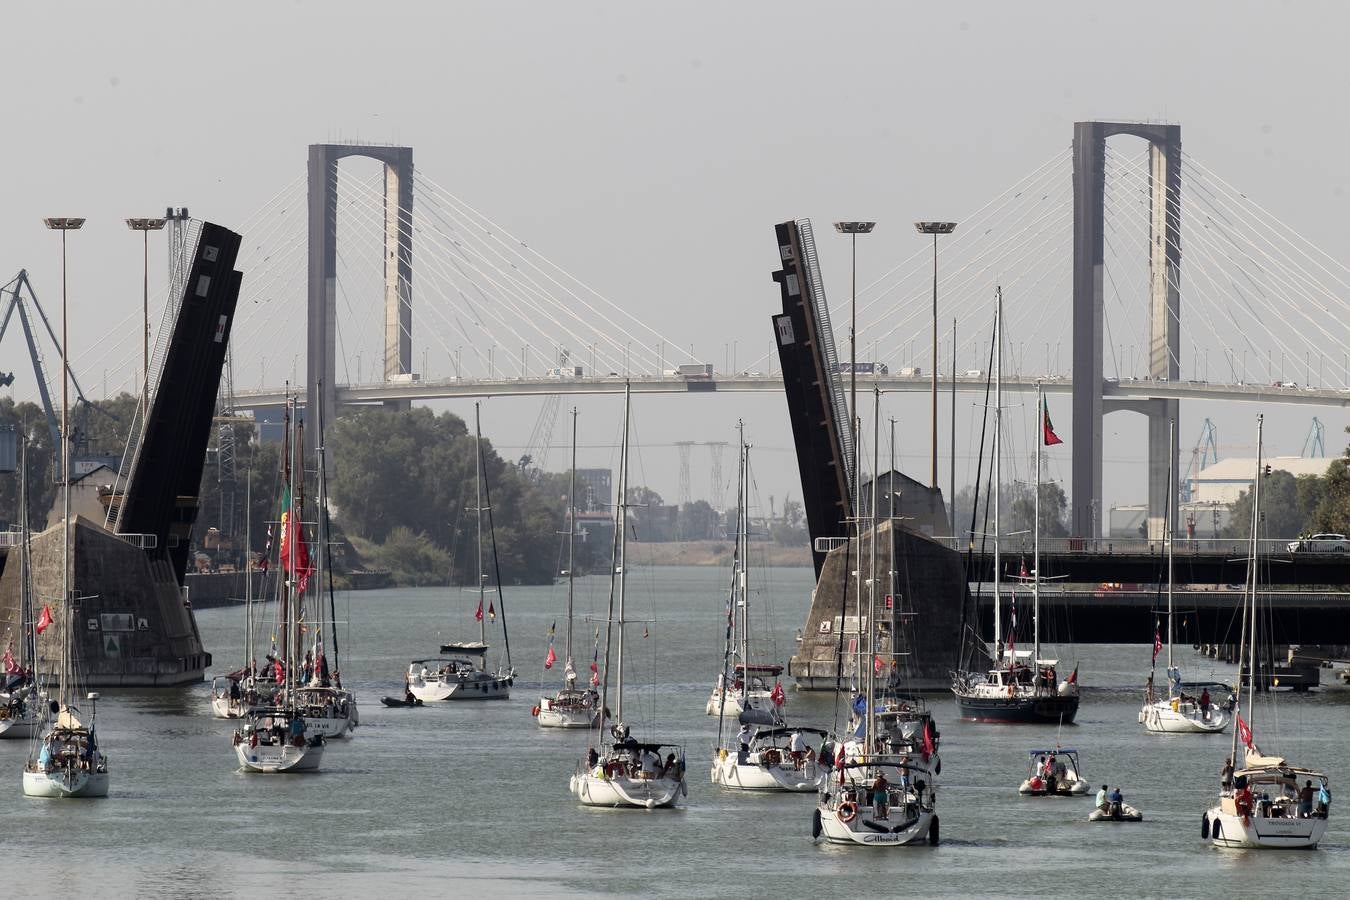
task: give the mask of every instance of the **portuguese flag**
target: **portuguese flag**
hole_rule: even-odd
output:
[[[1042,413],[1043,441],[1045,446],[1051,446],[1063,443],[1062,439],[1055,433],[1049,415],[1047,402],[1042,397]]]
[[[283,571],[291,576],[297,590],[303,592],[313,571],[303,531],[303,527],[293,503],[289,484],[284,491],[282,501],[280,559]]]

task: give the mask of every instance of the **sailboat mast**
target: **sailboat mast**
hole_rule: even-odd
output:
[[[62,709],[69,703],[73,645],[74,615],[71,598],[70,581],[71,558],[70,551],[71,504],[70,499],[70,437],[68,421],[68,391],[69,375],[67,325],[68,321],[66,299],[66,231],[62,228],[62,325],[61,358],[62,378],[61,439],[62,525],[62,598],[64,617],[65,634],[62,646],[60,701]]]
[[[748,545],[748,446],[745,442],[743,420],[738,420],[740,455],[738,494],[737,529],[740,546],[737,563],[737,591],[740,610],[740,653],[743,670],[743,683],[742,694],[743,706],[748,707],[750,679],[748,641],[749,624],[747,563]]]
[[[1249,600],[1250,614],[1248,680],[1248,728],[1253,724],[1254,713],[1255,684],[1257,660],[1257,642],[1256,638],[1257,624],[1257,587],[1259,575],[1259,539],[1261,485],[1263,474],[1263,414],[1258,414],[1257,433],[1257,462],[1256,475],[1253,488],[1253,511],[1250,553],[1250,595]]]
[[[576,456],[577,452],[577,408],[572,409],[572,437],[571,476],[569,492],[569,503],[568,526],[569,532],[567,578],[567,616],[565,638],[565,670],[570,671],[573,664],[572,651],[574,600],[574,583],[576,520],[577,514],[576,492],[577,474]]]
[[[1164,519],[1165,535],[1167,550],[1167,602],[1168,606],[1167,635],[1167,667],[1169,671],[1173,668],[1174,615],[1173,578],[1173,550],[1175,533],[1174,514],[1174,506],[1176,495],[1174,480],[1175,476],[1175,460],[1169,452],[1168,479],[1166,509]],[[1169,448],[1174,447],[1175,419],[1169,419]]]
[[[482,509],[483,505],[482,488],[482,465],[480,403],[475,402],[475,448],[476,470],[475,476],[476,490],[476,502],[475,507],[477,536],[476,540],[477,580],[479,600],[477,617],[480,631],[480,643],[486,644],[486,609],[483,564],[482,531]],[[484,655],[480,660],[482,667],[486,671],[486,659]]]
[[[869,581],[867,627],[868,640],[866,752],[873,751],[872,736],[875,730],[875,682],[877,651],[876,642],[877,625],[875,621],[876,609],[875,598],[878,575],[877,558],[877,532],[879,496],[879,447],[880,391],[874,384],[874,422],[872,476],[872,489],[870,503],[870,537],[869,560],[870,564]]]
[[[245,671],[250,673],[256,678],[257,673],[252,671],[254,658],[253,635],[253,599],[252,584],[253,576],[251,534],[251,465],[246,476],[246,507],[245,520],[246,526],[245,549],[245,572],[246,592],[245,603],[246,625],[245,656],[244,665]]]
[[[20,565],[19,569],[21,632],[20,662],[25,670],[36,665],[36,654],[31,589],[31,546],[28,501],[27,436],[22,435],[20,442],[20,489],[19,493],[20,549]]]
[[[628,471],[630,400],[630,387],[625,384],[625,405],[623,435],[621,444],[618,515],[616,526],[619,530],[617,567],[618,571],[617,595],[618,615],[617,676],[616,681],[616,721],[623,723],[625,616],[626,549]]]
[[[995,337],[995,364],[994,368],[995,394],[993,447],[994,483],[992,500],[994,507],[993,525],[994,561],[993,587],[994,591],[994,636],[995,650],[994,661],[996,666],[1003,652],[1001,621],[1001,562],[1000,531],[1001,457],[1001,396],[1002,339],[1001,330],[1002,297],[1001,286],[996,289]]]
[[[1036,436],[1035,469],[1035,491],[1033,505],[1034,528],[1033,535],[1033,650],[1032,665],[1039,671],[1040,652],[1039,648],[1040,560],[1040,504],[1042,469],[1042,449],[1045,442],[1044,424],[1045,412],[1042,383],[1037,381],[1037,403],[1039,432]]]

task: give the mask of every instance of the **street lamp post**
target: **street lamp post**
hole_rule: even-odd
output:
[[[166,222],[165,218],[127,218],[126,223],[131,230],[141,232],[143,236],[143,327],[142,331],[143,355],[142,401],[148,413],[149,341],[150,331],[148,316],[148,232],[162,230]]]
[[[939,360],[938,355],[938,326],[937,311],[938,289],[938,235],[953,233],[957,223],[938,221],[921,221],[915,223],[916,230],[923,234],[932,234],[933,240],[932,337],[931,413],[930,489],[936,490],[938,486],[937,453],[937,428],[938,414],[937,385]]]
[[[66,604],[65,615],[70,616],[70,556],[69,543],[70,521],[69,469],[70,465],[70,439],[68,421],[68,334],[66,248],[66,232],[82,228],[85,218],[55,217],[43,219],[47,228],[61,231],[62,261],[62,328],[61,351],[62,384],[61,435],[62,445],[60,458],[63,503],[62,538],[62,602]],[[62,688],[62,699],[69,694],[63,677]]]
[[[869,221],[841,221],[833,223],[837,232],[850,235],[852,256],[851,279],[850,332],[850,433],[853,440],[853,459],[851,460],[854,492],[855,496],[850,498],[853,516],[858,515],[856,500],[859,474],[858,437],[855,424],[858,420],[856,395],[856,239],[859,234],[869,234],[874,228],[876,223]]]

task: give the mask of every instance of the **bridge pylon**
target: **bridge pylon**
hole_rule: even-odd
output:
[[[411,326],[413,163],[412,147],[353,144],[310,144],[308,170],[308,316],[306,405],[312,418],[322,411],[324,421],[332,422],[336,409],[336,289],[337,267],[337,163],[344,157],[361,156],[381,162],[384,167],[384,238],[385,314],[384,381],[412,372]],[[407,405],[406,401],[392,401],[396,405]]]
[[[1178,458],[1179,445],[1175,434],[1169,442],[1168,420],[1178,418],[1179,402],[1170,398],[1136,405],[1108,404],[1103,397],[1104,366],[1105,178],[1106,139],[1114,135],[1132,135],[1148,141],[1150,204],[1150,328],[1149,375],[1153,380],[1175,382],[1180,375],[1180,195],[1181,135],[1179,125],[1167,124],[1089,121],[1075,123],[1073,150],[1074,223],[1073,258],[1073,415],[1071,435],[1071,534],[1082,537],[1100,537],[1103,530],[1103,414],[1125,408],[1148,416],[1148,537],[1162,535],[1167,498],[1167,460]]]

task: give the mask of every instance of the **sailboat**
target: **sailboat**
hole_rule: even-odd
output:
[[[1258,415],[1256,472],[1252,489],[1252,512],[1247,582],[1243,603],[1240,646],[1244,652],[1247,678],[1245,688],[1240,679],[1236,690],[1239,704],[1244,690],[1247,696],[1247,722],[1235,710],[1236,726],[1233,733],[1230,766],[1235,766],[1241,740],[1244,754],[1241,766],[1225,767],[1225,783],[1217,804],[1209,809],[1202,818],[1202,836],[1215,846],[1233,849],[1315,849],[1328,829],[1329,805],[1328,778],[1324,773],[1292,764],[1285,757],[1261,751],[1254,738],[1254,708],[1258,638],[1259,547],[1258,535],[1261,518],[1261,484],[1263,476],[1263,416]]]
[[[858,671],[865,672],[861,736],[851,736],[833,749],[835,775],[824,778],[813,815],[813,837],[831,843],[880,847],[898,847],[927,842],[936,845],[939,839],[939,821],[935,810],[936,786],[928,755],[894,751],[879,732],[877,674],[885,666],[878,652],[876,615],[878,586],[877,541],[879,526],[878,468],[879,414],[874,418],[874,452],[871,505],[869,509],[871,570],[865,618],[860,616],[859,627],[866,626],[858,641]],[[861,548],[860,516],[854,515],[852,541]],[[853,510],[858,511],[857,494],[858,474],[855,455]],[[878,404],[880,392],[873,390]]]
[[[71,436],[69,425],[67,341],[62,340],[61,470],[62,492],[62,601],[57,632],[61,640],[58,700],[51,701],[49,708],[54,717],[46,731],[34,739],[23,773],[24,796],[47,798],[96,798],[108,796],[110,778],[108,760],[99,747],[95,725],[98,693],[87,693],[90,713],[87,724],[74,702],[78,696],[80,679],[75,633],[78,599],[71,585],[72,565],[70,539],[72,526],[70,486]],[[42,618],[48,622],[53,621],[48,607],[44,606]],[[65,328],[63,299],[63,337]]]
[[[479,625],[479,640],[442,644],[440,657],[411,660],[406,677],[408,690],[415,699],[427,701],[507,699],[516,674],[510,663],[509,637],[506,628],[506,614],[499,570],[495,579],[496,601],[501,604],[505,661],[494,673],[487,670],[486,655],[488,650],[485,615],[495,621],[497,608],[487,599],[487,577],[484,572],[483,545],[483,512],[489,512],[489,532],[493,542],[494,564],[496,559],[495,538],[492,534],[490,511],[490,488],[486,488],[486,472],[482,455],[480,405],[475,403],[476,488],[477,502],[474,510],[477,520],[477,582],[478,604],[475,617]]]
[[[748,467],[749,447],[744,440],[744,425],[740,423],[740,459],[739,494],[732,585],[727,604],[725,642],[722,668],[705,707],[706,715],[740,718],[753,724],[779,725],[783,723],[782,710],[787,700],[780,683],[775,681],[784,669],[778,664],[753,662],[750,653],[750,629],[748,577]]]
[[[814,791],[828,772],[818,764],[815,747],[823,745],[829,733],[819,728],[787,727],[780,712],[783,696],[781,684],[758,693],[750,690],[747,681],[755,671],[779,673],[782,667],[751,663],[748,577],[749,467],[750,445],[745,441],[743,422],[740,426],[736,549],[732,589],[728,600],[726,642],[722,672],[712,698],[708,701],[710,714],[719,716],[718,737],[710,774],[712,783],[739,790],[803,792]],[[728,720],[733,714],[743,727],[733,737]],[[738,687],[725,688],[728,676],[742,678]]]
[[[1015,618],[1010,624],[1007,647],[1003,642],[1001,611],[1003,593],[999,500],[1001,482],[1002,402],[1002,296],[998,289],[995,328],[993,478],[994,616],[994,640],[988,654],[994,666],[985,672],[962,671],[953,674],[953,689],[962,718],[984,722],[1072,724],[1080,703],[1076,666],[1071,677],[1059,683],[1057,673],[1058,660],[1040,658],[1040,501],[1042,448],[1051,435],[1041,385],[1037,385],[1038,432],[1036,436],[1034,516],[1034,558],[1031,576],[1033,599],[1033,649],[1016,651],[1014,643]]]
[[[567,591],[567,605],[564,644],[563,686],[556,694],[542,696],[533,711],[539,727],[576,728],[589,728],[598,725],[600,714],[599,693],[591,686],[578,688],[573,656],[575,541],[577,531],[576,522],[578,509],[576,501],[577,477],[576,457],[577,441],[577,409],[572,410],[572,459],[567,522],[568,526]],[[557,661],[553,646],[554,630],[550,628],[549,645],[544,667],[548,670]]]
[[[626,554],[629,503],[627,498],[629,465],[630,387],[625,385],[624,422],[621,447],[607,634],[601,693],[601,709],[609,711],[610,645],[617,642],[614,719],[606,729],[609,718],[606,714],[589,733],[587,757],[580,761],[569,782],[569,789],[581,804],[588,806],[655,809],[673,806],[680,797],[686,795],[684,749],[679,745],[637,741],[625,718],[624,697],[626,612],[625,608]]]
[[[20,440],[18,563],[21,625],[19,659],[15,660],[12,644],[6,647],[3,656],[3,689],[0,693],[0,739],[30,738],[39,732],[47,717],[47,707],[35,674],[36,638],[32,599],[30,528],[28,518],[28,493],[26,455],[26,441]]]
[[[1230,721],[1228,711],[1210,700],[1209,687],[1213,686],[1227,694],[1227,686],[1214,684],[1183,685],[1181,675],[1173,660],[1174,620],[1173,587],[1173,546],[1175,530],[1174,511],[1175,486],[1174,481],[1175,461],[1169,458],[1167,501],[1165,517],[1165,537],[1167,553],[1167,614],[1166,669],[1169,688],[1167,697],[1155,697],[1153,672],[1148,677],[1145,702],[1138,715],[1138,721],[1150,732],[1175,733],[1216,733],[1224,731]],[[1155,638],[1152,662],[1155,669],[1161,637],[1159,633]],[[1183,688],[1187,686],[1202,692],[1197,696],[1188,695]],[[1169,447],[1175,427],[1174,420],[1169,422]]]
[[[294,688],[294,704],[306,721],[309,734],[332,738],[347,737],[360,724],[356,694],[342,686],[338,641],[335,599],[333,593],[331,547],[327,501],[326,450],[323,437],[323,422],[320,414],[317,424],[317,441],[316,448],[318,488],[317,552],[315,558],[316,601],[314,605],[317,627],[312,630],[312,638],[303,671],[309,676]],[[332,661],[327,653],[331,642]]]
[[[288,411],[283,440],[282,464],[285,489],[280,527],[281,535],[280,555],[282,572],[277,625],[281,643],[269,655],[268,668],[281,688],[272,703],[254,706],[245,712],[232,740],[240,767],[243,771],[269,774],[318,771],[325,747],[325,737],[310,726],[296,702],[295,690],[304,677],[300,661],[302,645],[303,597],[312,573],[303,531],[303,475],[300,428],[292,445],[290,438],[290,415]]]
[[[245,631],[244,664],[239,670],[213,678],[211,689],[211,704],[213,717],[228,719],[241,718],[259,699],[259,687],[263,688],[269,698],[275,691],[275,684],[262,685],[254,666],[254,633],[253,562],[251,536],[251,516],[246,516],[245,557]],[[251,478],[246,483],[246,510],[251,510]]]

